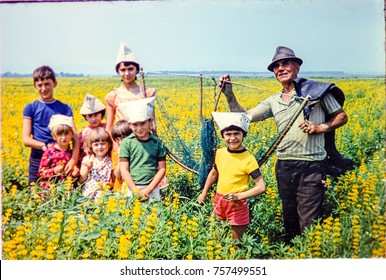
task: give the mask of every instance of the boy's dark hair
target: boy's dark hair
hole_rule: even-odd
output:
[[[136,62],[121,62],[120,64],[119,62],[116,66],[116,68],[115,68],[117,73],[119,74],[119,68],[121,64],[122,63],[123,63],[123,65],[127,67],[128,66],[132,65],[136,67],[137,73],[138,73],[140,69],[139,68],[139,64],[135,63]]]
[[[224,132],[229,131],[234,131],[232,130],[241,131],[243,133],[243,137],[246,137],[247,134],[248,133],[239,127],[234,125],[230,125],[232,126],[227,127],[220,131],[222,137],[224,138]]]
[[[130,129],[129,123],[125,120],[120,120],[114,124],[111,131],[111,135],[115,142],[117,138],[119,138],[123,139],[130,135],[132,132],[131,127]]]
[[[42,66],[34,70],[33,75],[33,79],[34,83],[35,83],[40,80],[49,79],[54,80],[52,81],[56,82],[56,79],[54,71],[48,66]]]
[[[82,115],[83,116],[85,120],[87,120],[86,117],[87,115],[91,115],[101,113],[102,115],[102,119],[103,119],[105,115],[105,111],[107,110],[104,109],[98,112],[96,112],[92,114]]]

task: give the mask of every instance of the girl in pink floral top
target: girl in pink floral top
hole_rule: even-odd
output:
[[[114,179],[111,157],[110,158],[113,143],[110,134],[103,128],[97,126],[89,135],[86,144],[86,149],[87,155],[83,158],[80,172],[79,183],[83,183],[82,190],[82,194],[88,197],[99,198],[103,187],[108,186],[108,188],[112,188]]]
[[[70,143],[72,140],[74,133],[73,119],[70,117],[62,115],[53,115],[50,121],[49,125],[55,144],[48,145],[47,149],[44,152],[40,164],[38,175],[40,182],[40,187],[44,189],[49,189],[52,185],[65,180],[67,176],[65,175],[64,168],[72,156],[72,151],[70,147]],[[77,177],[79,174],[79,169],[75,167],[71,173],[71,177]]]

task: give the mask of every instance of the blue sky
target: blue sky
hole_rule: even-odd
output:
[[[298,56],[305,60],[301,71],[344,71],[348,73],[384,73],[385,60],[384,55],[384,25],[383,0],[208,0],[184,0],[176,1],[42,3],[0,4],[1,72],[31,73],[37,67],[44,64],[52,66],[56,72],[63,72],[113,75],[115,59],[119,44],[123,39],[134,52],[145,71],[178,70],[209,71],[213,70],[264,71],[271,60],[277,46],[282,45],[293,48]]]

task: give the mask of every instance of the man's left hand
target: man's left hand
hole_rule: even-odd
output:
[[[326,132],[325,129],[324,124],[316,124],[312,122],[308,121],[303,121],[299,126],[299,127],[304,133],[311,134],[322,133]]]

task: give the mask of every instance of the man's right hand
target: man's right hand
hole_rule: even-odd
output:
[[[226,96],[233,95],[232,84],[229,82],[231,81],[230,76],[229,74],[225,74],[219,78],[219,85],[222,90],[222,91]]]
[[[237,101],[233,91],[230,76],[229,74],[225,74],[219,78],[219,85],[221,88],[221,92],[223,92],[226,98],[229,108],[231,112],[245,112],[245,110]]]

